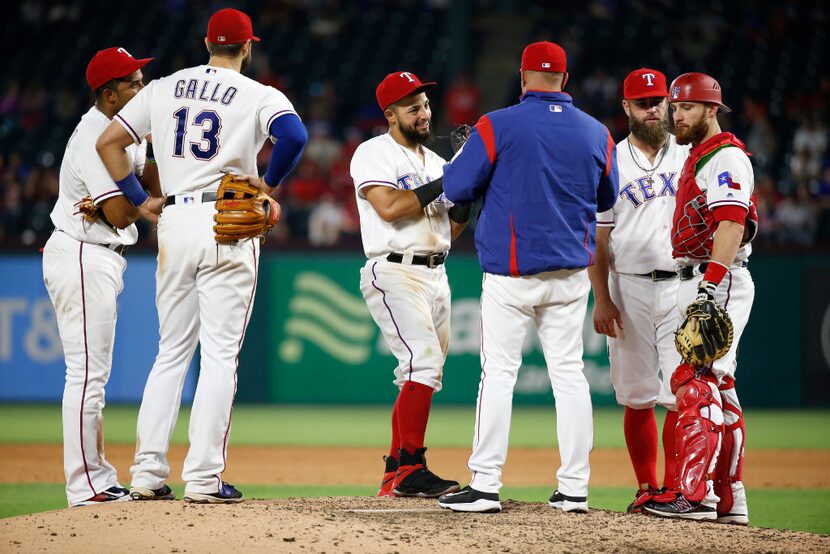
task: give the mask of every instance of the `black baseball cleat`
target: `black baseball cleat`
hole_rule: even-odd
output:
[[[689,501],[680,493],[675,500],[664,503],[659,503],[652,501],[643,505],[643,509],[646,513],[662,517],[687,519],[699,521],[715,521],[717,517],[717,513],[716,508],[707,506],[699,502]]]
[[[638,514],[643,513],[643,506],[648,503],[652,502],[657,503],[666,503],[675,500],[678,494],[676,491],[668,490],[665,487],[657,489],[653,488],[643,489],[639,489],[635,494],[635,500],[627,506],[627,513]]]
[[[399,466],[392,487],[392,491],[395,496],[430,498],[436,498],[442,495],[458,491],[460,487],[457,481],[442,479],[429,470],[426,465],[425,454],[426,448],[421,448],[416,450],[415,454],[410,454],[405,449],[400,450]]]
[[[439,497],[438,502],[440,507],[458,512],[494,513],[502,511],[498,493],[488,493],[475,490],[469,486],[465,486],[461,491],[448,494]]]
[[[175,492],[167,485],[165,484],[157,489],[152,489],[145,487],[132,487],[130,490],[130,497],[134,500],[175,500]]]
[[[589,511],[587,497],[579,496],[581,497],[564,495],[557,490],[556,489],[549,499],[549,505],[554,508],[565,512],[582,513],[586,513]]]

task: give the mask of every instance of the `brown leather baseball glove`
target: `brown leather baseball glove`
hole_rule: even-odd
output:
[[[226,243],[254,237],[263,237],[278,223],[281,213],[281,207],[277,201],[244,179],[233,174],[227,174],[222,178],[217,194],[216,206],[217,212],[214,216],[214,224],[215,239],[217,243]]]
[[[698,299],[687,307],[684,320],[675,334],[675,345],[683,360],[694,367],[709,367],[716,360],[724,356],[729,350],[733,341],[733,325],[727,311],[712,300],[706,299]]]

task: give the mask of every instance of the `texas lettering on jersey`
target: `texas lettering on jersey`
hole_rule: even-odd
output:
[[[676,182],[677,172],[656,173],[660,180],[655,181],[647,176],[643,176],[627,183],[627,184],[619,188],[619,199],[628,201],[634,208],[638,208],[649,201],[659,197],[669,196],[673,197],[676,196]]]

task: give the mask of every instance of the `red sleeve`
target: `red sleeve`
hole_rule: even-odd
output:
[[[479,133],[483,141],[488,158],[491,164],[494,163],[496,156],[496,149],[494,133],[492,124],[486,114],[479,119],[479,120],[475,126]]]
[[[724,205],[726,206],[717,207],[711,211],[715,222],[718,223],[722,221],[732,221],[744,225],[748,212],[746,208],[734,205]]]

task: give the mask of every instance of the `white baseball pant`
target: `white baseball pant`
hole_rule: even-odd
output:
[[[56,230],[49,238],[43,252],[43,269],[44,281],[55,310],[66,363],[66,378],[62,404],[64,459],[67,501],[71,505],[86,500],[111,487],[118,485],[116,469],[105,459],[103,439],[103,410],[105,403],[105,387],[110,375],[117,314],[116,300],[123,287],[123,273],[127,265],[123,256],[103,246],[80,242],[64,233]]]
[[[559,492],[569,496],[588,496],[589,454],[593,444],[592,408],[588,382],[584,376],[582,331],[590,285],[585,269],[553,271],[524,277],[509,277],[485,273],[482,284],[481,309],[482,344],[481,357],[482,371],[478,394],[473,450],[467,466],[472,471],[471,488],[485,492],[498,492],[502,485],[500,478],[507,454],[514,388],[522,361],[522,348],[530,323],[535,325],[545,357],[556,406],[557,432],[561,462],[557,475]]]
[[[441,390],[443,369],[449,342],[451,297],[444,264],[433,268],[370,259],[360,271],[360,288],[372,316],[381,331],[388,346],[398,362],[395,372],[395,384],[399,389],[407,381],[411,380],[430,387],[437,392]]]
[[[260,248],[258,239],[250,239],[230,245],[216,245],[213,229],[214,203],[176,204],[165,208],[158,222],[158,258],[156,302],[159,314],[160,330],[159,351],[145,387],[137,424],[137,448],[132,473],[132,486],[156,489],[163,485],[170,471],[167,455],[170,440],[178,415],[184,378],[198,342],[200,346],[201,366],[191,412],[189,431],[190,448],[184,462],[182,477],[186,484],[185,492],[216,493],[221,485],[221,474],[225,468],[227,443],[230,435],[231,416],[237,381],[236,376],[238,357],[253,306]]]
[[[675,398],[670,389],[670,378],[681,359],[674,345],[674,334],[679,323],[676,303],[679,278],[654,282],[648,277],[616,273],[612,271],[609,277],[609,289],[612,300],[620,311],[623,327],[616,338],[607,337],[609,353],[611,379],[618,404],[636,409],[646,409],[658,404],[672,410],[676,410]]]

